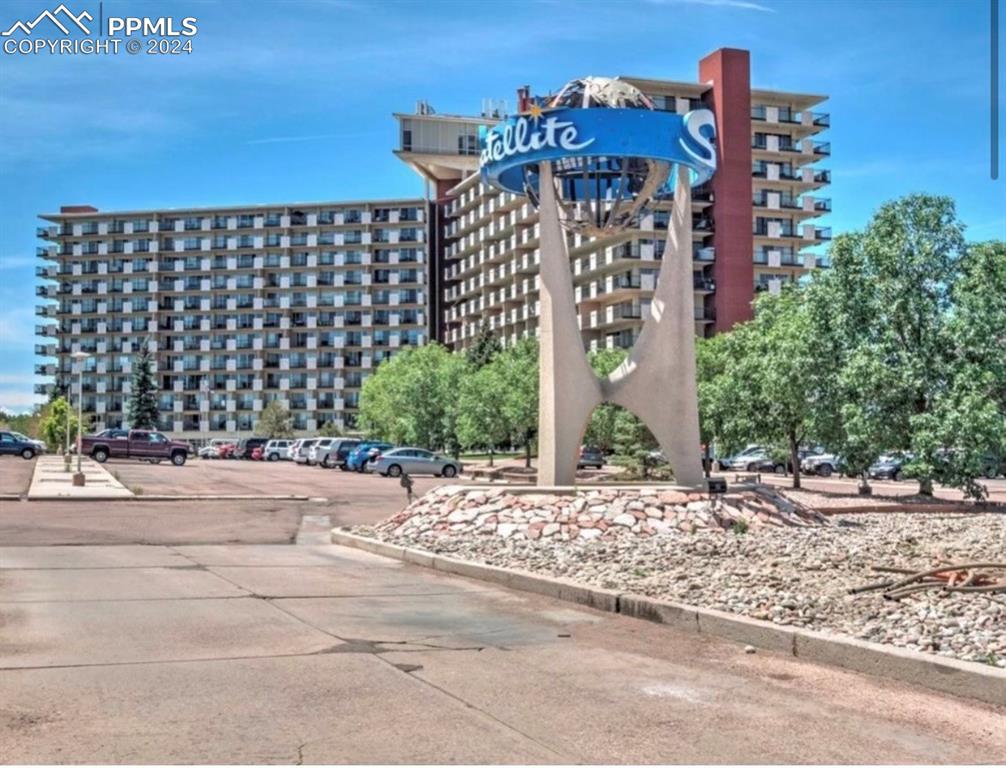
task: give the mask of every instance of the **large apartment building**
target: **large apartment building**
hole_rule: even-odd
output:
[[[398,114],[399,144],[394,153],[426,179],[427,198],[167,210],[101,211],[89,206],[68,206],[42,217],[38,295],[51,301],[37,308],[38,355],[51,359],[35,368],[52,382],[35,386],[38,394],[68,390],[82,369],[83,407],[99,428],[125,425],[132,359],[142,343],[156,354],[162,429],[183,438],[205,438],[251,432],[265,404],[277,398],[290,409],[296,430],[310,433],[329,422],[352,429],[362,380],[397,348],[435,339],[459,349],[469,345],[485,321],[508,343],[538,330],[538,215],[528,199],[486,188],[478,178],[479,128],[504,118],[505,108],[485,108],[480,116],[438,115],[422,101],[414,114]],[[693,278],[696,333],[707,335],[749,318],[754,294],[796,279],[824,261],[814,249],[831,236],[817,221],[831,209],[822,193],[831,175],[816,165],[830,150],[817,136],[829,126],[828,115],[813,110],[824,96],[751,89],[748,52],[723,48],[701,60],[697,83],[625,77],[650,97],[656,108],[684,113],[701,106],[715,111],[719,169],[711,182],[693,193]],[[659,273],[670,202],[655,203],[627,232],[600,241],[568,236],[584,346],[631,346],[640,330]],[[527,107],[531,94],[526,87],[518,92],[518,110]]]
[[[826,98],[818,95],[751,89],[748,51],[721,49],[700,61],[698,82],[690,83],[622,76],[652,99],[656,108],[683,113],[702,106],[714,110],[717,124],[718,170],[711,183],[695,190],[693,197],[693,271],[696,333],[705,336],[750,318],[756,292],[777,289],[825,262],[812,248],[830,239],[830,231],[816,220],[830,211],[830,200],[821,195],[831,176],[816,163],[830,154],[830,146],[816,137],[829,126],[829,115],[812,110]],[[527,198],[497,191],[482,184],[478,174],[478,126],[497,122],[503,115],[489,112],[477,117],[439,115],[422,102],[415,114],[398,114],[400,143],[395,154],[420,174],[436,192],[431,224],[432,280],[438,288],[431,311],[436,337],[458,348],[469,345],[485,321],[507,341],[536,332],[538,312],[538,222],[536,212]],[[670,201],[657,204],[622,235],[597,241],[568,235],[580,324],[586,346],[632,346],[652,296],[662,254]],[[518,92],[518,110],[531,97],[527,89]]]
[[[428,339],[427,203],[414,198],[376,201],[104,212],[89,206],[69,206],[41,217],[51,223],[36,232],[41,237],[38,296],[52,300],[35,310],[47,322],[35,328],[44,341],[35,351],[57,361],[38,365],[35,373],[52,377],[53,383],[36,385],[37,393],[76,388],[78,372],[82,375],[83,407],[100,429],[125,424],[132,358],[143,343],[156,355],[162,430],[191,439],[250,432],[266,403],[277,398],[290,409],[295,429],[310,432],[329,422],[348,429],[354,425],[360,387],[367,374],[401,346],[424,344]]]

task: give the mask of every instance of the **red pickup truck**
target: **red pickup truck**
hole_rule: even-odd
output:
[[[159,432],[144,430],[130,430],[125,437],[114,437],[104,434],[82,437],[81,454],[90,456],[99,463],[103,463],[110,458],[125,458],[157,462],[167,459],[177,466],[185,465],[188,454],[188,445],[183,442],[171,440]]]

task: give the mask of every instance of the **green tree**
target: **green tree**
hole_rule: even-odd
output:
[[[325,437],[342,437],[343,432],[334,420],[329,420],[324,422],[324,423],[318,431],[318,435]]]
[[[489,465],[493,466],[495,448],[508,443],[511,437],[511,427],[505,410],[499,406],[507,398],[506,385],[501,364],[498,357],[478,368],[469,368],[461,383],[458,404],[457,429],[458,439],[462,447],[468,449],[485,448],[489,450]]]
[[[490,363],[502,349],[502,345],[489,324],[488,320],[483,320],[480,326],[479,333],[473,345],[467,350],[466,357],[468,362],[473,368],[478,369]]]
[[[463,356],[451,354],[446,348],[435,342],[422,347],[405,349],[380,364],[376,372],[365,381],[361,391],[359,410],[359,425],[369,436],[402,444],[413,444],[435,449],[442,448],[456,454],[460,447],[457,436],[458,399],[462,378],[468,366]]]
[[[157,398],[157,387],[153,370],[154,359],[146,339],[141,344],[138,354],[134,357],[132,365],[131,387],[128,403],[128,415],[130,424],[133,429],[157,429],[159,413]]]
[[[702,402],[701,410],[708,429],[716,428],[728,449],[735,449],[755,440],[778,452],[776,460],[793,468],[793,488],[800,488],[799,447],[813,434],[815,414],[819,408],[833,405],[822,401],[827,388],[825,381],[834,374],[829,353],[813,338],[805,291],[787,286],[780,295],[764,294],[757,300],[754,320],[737,327],[719,342],[702,346],[702,374],[719,373],[700,387]]]
[[[539,352],[537,338],[525,338],[503,350],[496,358],[502,383],[503,397],[499,405],[506,418],[510,431],[510,441],[513,445],[523,447],[525,451],[525,466],[530,468],[533,449],[538,430],[538,398]]]
[[[68,423],[71,445],[76,441],[78,422],[76,413],[65,398],[59,398],[49,404],[39,426],[40,439],[44,440],[50,451],[62,453],[65,449]]]
[[[912,417],[913,447],[920,453],[915,466],[946,484],[961,488],[967,495],[977,499],[985,498],[988,490],[975,479],[987,473],[993,473],[1006,455],[1006,242],[991,242],[971,246],[961,264],[961,273],[953,292],[954,307],[945,329],[945,345],[949,352],[947,385],[936,392],[931,411]]]
[[[953,347],[948,341],[948,325],[953,314],[952,304],[966,249],[962,224],[957,220],[953,201],[945,197],[913,195],[882,205],[863,232],[837,238],[831,249],[832,269],[811,288],[813,331],[818,341],[832,351],[840,372],[833,382],[833,415],[819,414],[820,435],[848,461],[853,471],[861,472],[884,451],[912,449],[917,457],[907,470],[919,478],[921,493],[931,494],[935,470],[943,451],[927,427],[939,410],[938,399],[951,388],[955,368]]]
[[[603,403],[594,409],[584,435],[584,443],[598,448],[607,455],[616,449],[616,434],[620,419],[635,417],[620,406],[610,403]],[[617,348],[606,348],[591,351],[588,355],[589,363],[596,374],[601,377],[606,377],[622,364],[627,355],[626,350]]]
[[[280,401],[272,400],[264,408],[255,426],[255,435],[272,439],[293,437],[294,433],[291,424],[291,415],[288,409],[284,407]]]

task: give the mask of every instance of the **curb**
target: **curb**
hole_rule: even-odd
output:
[[[1006,671],[977,664],[815,631],[780,626],[738,615],[632,594],[591,587],[567,580],[446,557],[421,550],[407,548],[336,529],[332,531],[332,543],[449,573],[658,623],[682,630],[716,637],[790,655],[799,659],[917,685],[936,691],[1006,707]]]

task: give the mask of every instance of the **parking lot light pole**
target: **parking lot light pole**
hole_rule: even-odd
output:
[[[84,361],[90,357],[87,353],[81,352],[76,352],[70,356],[78,361],[78,414],[77,437],[77,470],[73,477],[73,486],[85,486],[85,476],[82,471],[82,410],[83,392],[82,377],[84,365]],[[69,422],[69,411],[66,418]]]

